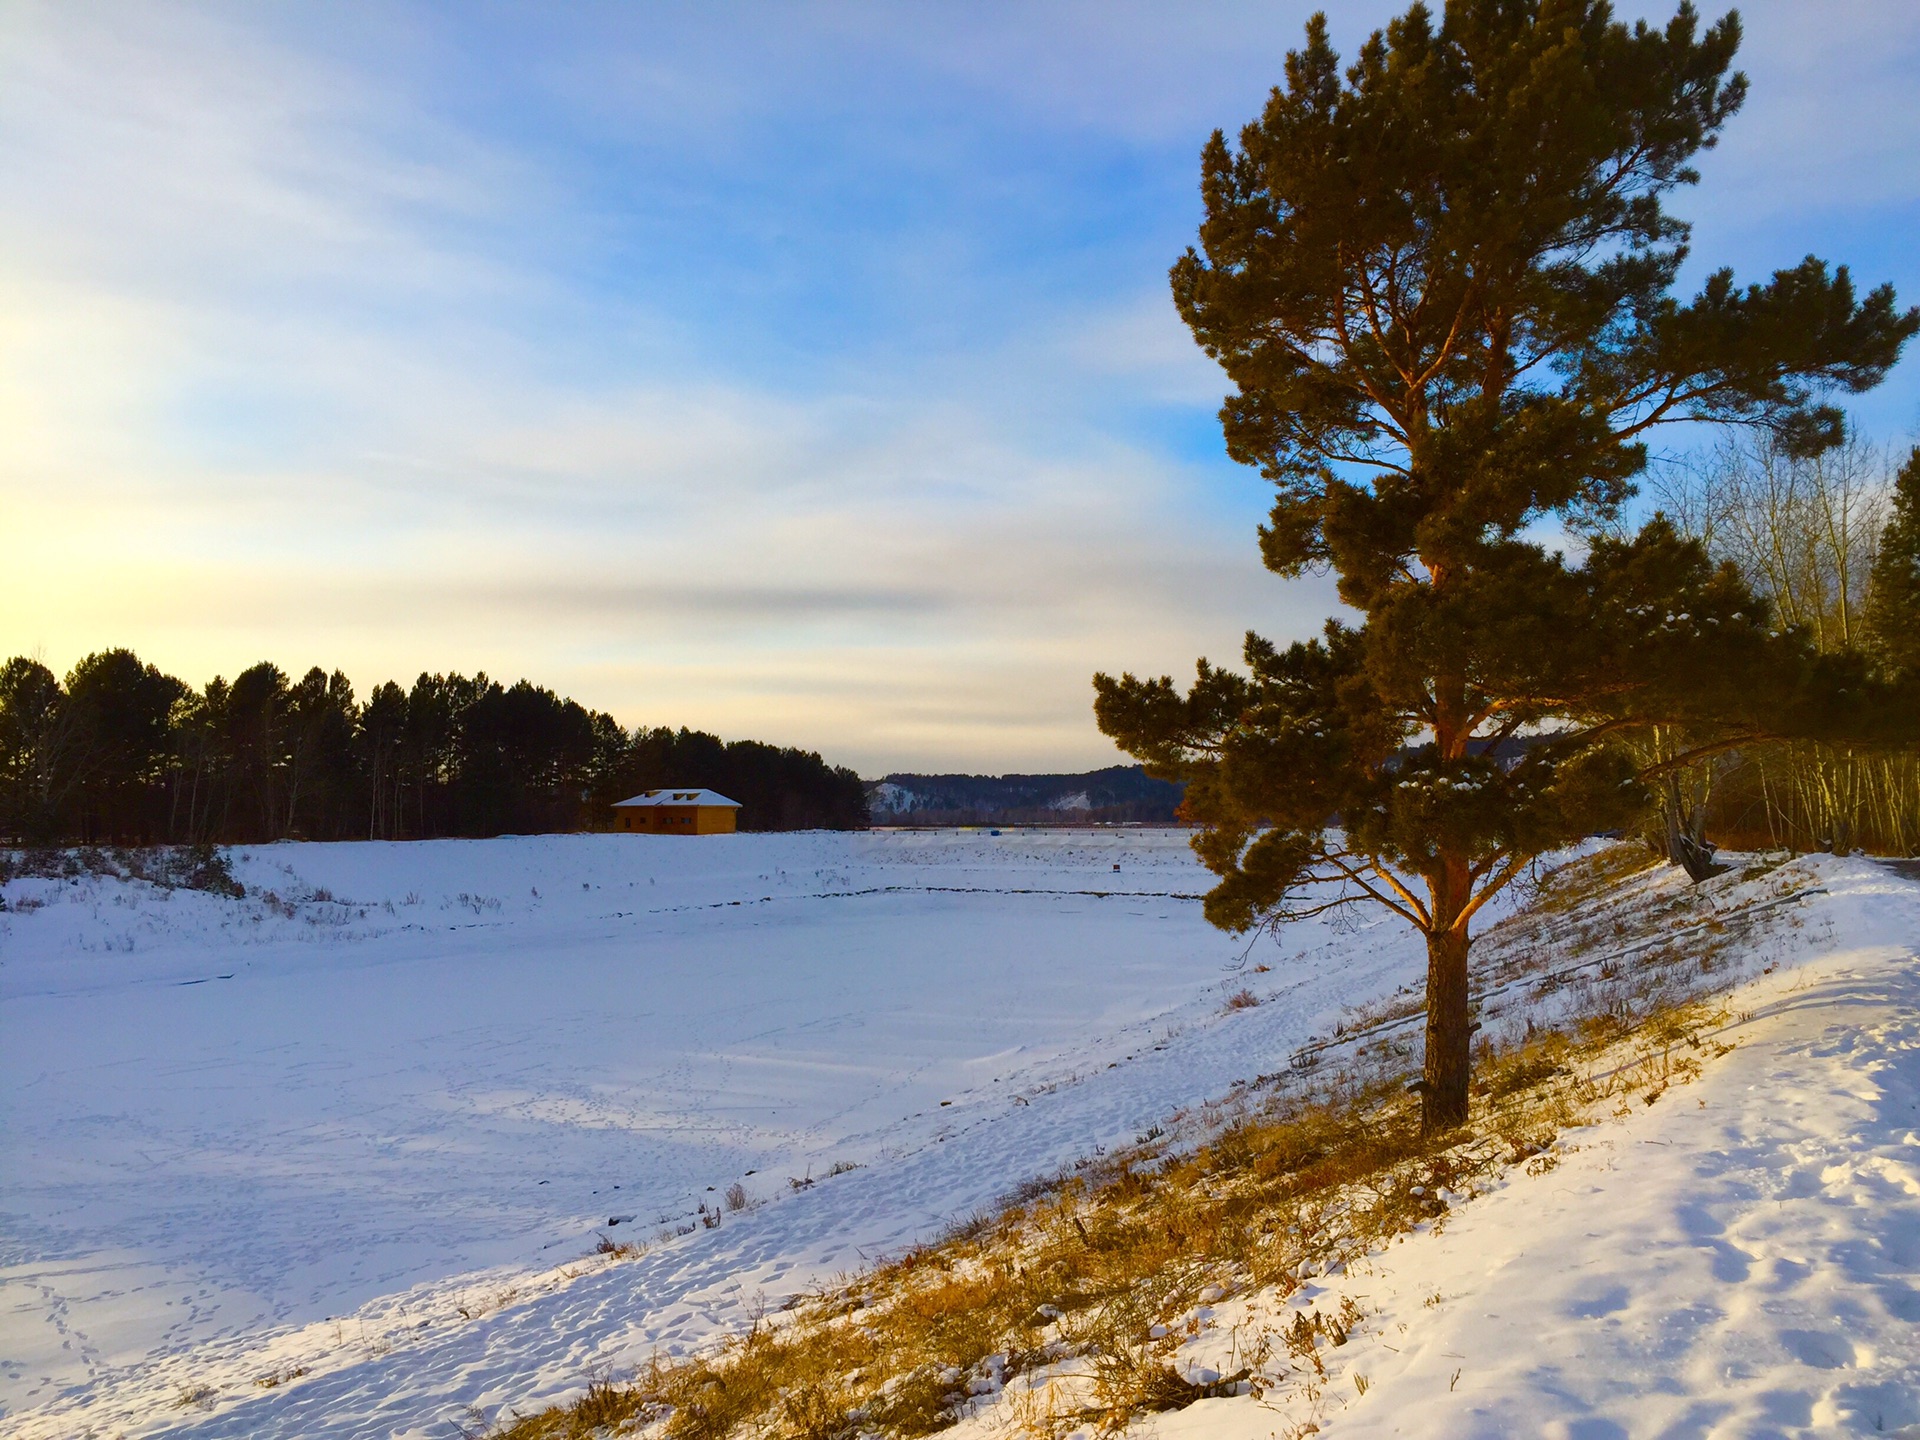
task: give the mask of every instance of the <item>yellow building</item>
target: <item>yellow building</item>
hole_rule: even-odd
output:
[[[707,789],[655,789],[614,804],[615,829],[621,832],[686,835],[735,833],[739,803]]]

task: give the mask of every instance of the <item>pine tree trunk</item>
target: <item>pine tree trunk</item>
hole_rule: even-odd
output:
[[[1707,842],[1699,831],[1704,828],[1705,809],[1683,818],[1670,808],[1666,817],[1667,829],[1666,846],[1669,860],[1683,869],[1692,883],[1699,884],[1720,872],[1713,859],[1716,847]]]
[[[1468,957],[1470,941],[1466,928],[1448,928],[1428,933],[1427,1024],[1422,1088],[1422,1129],[1428,1135],[1464,1125],[1468,1114],[1471,1027],[1468,998]]]
[[[1429,892],[1428,971],[1426,994],[1428,1015],[1422,1085],[1422,1132],[1433,1135],[1466,1123],[1471,1059],[1468,1001],[1468,954],[1471,939],[1466,923],[1459,923],[1471,899],[1473,884],[1468,858],[1443,846],[1433,869],[1426,874]],[[1463,676],[1447,676],[1436,686],[1435,747],[1443,761],[1454,764],[1466,756],[1471,738]],[[1436,592],[1445,580],[1438,567],[1432,567]]]

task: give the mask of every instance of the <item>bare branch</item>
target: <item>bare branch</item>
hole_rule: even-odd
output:
[[[1454,921],[1455,928],[1465,927],[1484,905],[1515,879],[1520,872],[1539,857],[1532,854],[1515,854],[1494,877],[1473,896]]]
[[[1424,906],[1409,896],[1413,909],[1389,897],[1369,883],[1362,874],[1330,856],[1322,856],[1339,869],[1346,880],[1357,886],[1373,899],[1424,932],[1431,928],[1431,919]],[[1378,862],[1369,862],[1369,868],[1378,871]]]

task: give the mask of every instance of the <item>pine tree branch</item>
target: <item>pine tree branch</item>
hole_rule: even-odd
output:
[[[1480,290],[1478,283],[1470,280],[1463,288],[1460,304],[1456,309],[1448,334],[1442,342],[1433,360],[1409,388],[1422,391],[1440,372],[1452,357],[1462,329],[1468,315],[1477,301]]]
[[[1373,899],[1423,931],[1431,930],[1431,917],[1425,907],[1381,867],[1378,861],[1368,857],[1368,868],[1380,875],[1408,902],[1404,905],[1382,893],[1367,881],[1364,874],[1342,863],[1341,858],[1324,851],[1321,858],[1341,872],[1343,878],[1358,887]]]
[[[1667,759],[1659,761],[1637,772],[1637,777],[1644,782],[1682,769],[1701,760],[1753,745],[1780,741],[1795,738],[1787,735],[1757,730],[1695,746]]]
[[[1454,921],[1454,928],[1464,928],[1484,905],[1514,880],[1523,869],[1539,857],[1532,854],[1515,854],[1495,876],[1472,897]]]

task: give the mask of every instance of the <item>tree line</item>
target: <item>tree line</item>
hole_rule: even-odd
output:
[[[409,689],[389,680],[360,701],[344,673],[313,668],[296,681],[267,661],[197,690],[121,648],[88,655],[62,679],[38,660],[17,656],[0,668],[0,836],[19,844],[217,844],[299,839],[406,839],[606,828],[612,802],[647,789],[676,785],[710,787],[740,802],[741,829],[858,828],[867,823],[864,789],[856,774],[805,750],[663,727],[625,730],[615,719],[527,681],[504,685],[484,675],[421,674]]]

